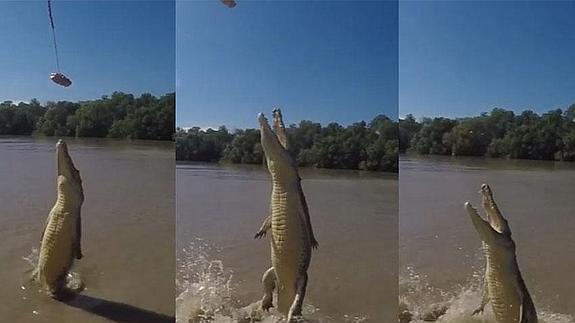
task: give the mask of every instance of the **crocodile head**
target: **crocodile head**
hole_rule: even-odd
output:
[[[273,110],[272,113],[274,119],[274,123],[281,123],[283,126],[283,117],[280,109],[278,108],[277,108]]]
[[[56,145],[57,154],[58,184],[58,190],[65,195],[72,198],[73,201],[77,201],[81,204],[83,202],[84,198],[82,182],[79,172],[75,167],[73,162],[69,154],[67,145],[63,139],[59,139]]]
[[[277,134],[272,131],[267,119],[263,113],[258,113],[258,120],[260,124],[261,143],[266,159],[268,168],[271,174],[275,178],[290,178],[297,175],[297,172],[293,160],[288,152],[281,143]],[[274,118],[281,118],[281,112],[274,110]],[[286,130],[276,128],[276,131],[284,131]]]
[[[507,220],[504,218],[499,210],[497,205],[494,200],[492,191],[488,184],[482,184],[480,192],[482,196],[482,200],[483,206],[487,214],[489,225],[496,231],[503,234],[511,234],[510,229]]]

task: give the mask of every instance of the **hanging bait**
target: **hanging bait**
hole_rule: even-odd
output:
[[[56,37],[54,22],[52,13],[51,0],[48,0],[48,12],[50,21],[50,25],[52,30],[53,41],[53,45],[55,53],[57,72],[50,74],[50,79],[55,83],[61,86],[66,87],[70,86],[73,82],[61,72],[60,68]]]
[[[229,8],[232,8],[236,6],[236,2],[233,0],[221,0],[221,2]]]
[[[61,73],[51,73],[50,75],[50,79],[57,84],[62,86],[67,87],[71,85],[72,84],[71,80]]]

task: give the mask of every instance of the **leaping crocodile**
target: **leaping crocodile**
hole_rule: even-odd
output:
[[[538,323],[535,307],[520,272],[517,261],[515,244],[511,237],[511,231],[507,221],[502,215],[493,198],[492,191],[488,185],[482,184],[481,191],[483,202],[483,207],[487,215],[487,221],[483,220],[469,202],[465,202],[465,207],[482,241],[486,260],[486,266],[483,295],[480,306],[474,311],[473,315],[483,312],[485,305],[490,301],[498,323]]]
[[[272,306],[273,292],[277,288],[277,307],[280,313],[287,316],[287,322],[293,322],[302,314],[302,306],[305,295],[308,277],[307,272],[311,259],[312,248],[317,248],[318,244],[314,236],[310,219],[307,203],[301,186],[301,182],[295,162],[289,155],[287,138],[280,109],[273,110],[274,132],[270,127],[266,118],[261,112],[258,116],[261,133],[261,143],[267,162],[267,166],[272,178],[272,188],[270,214],[265,220],[255,237],[260,238],[265,235],[267,231],[271,229],[271,254],[272,266],[263,274],[264,295],[262,299],[262,308],[267,311]]]
[[[49,294],[54,297],[58,297],[65,284],[65,278],[72,265],[74,258],[81,259],[82,255],[80,243],[81,237],[81,221],[80,212],[84,197],[81,178],[79,172],[75,167],[69,154],[66,143],[60,139],[56,145],[57,155],[57,199],[49,214],[42,236],[38,265],[35,273],[35,277]]]

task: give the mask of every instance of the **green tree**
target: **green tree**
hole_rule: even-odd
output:
[[[380,115],[375,117],[369,124],[363,121],[355,123],[345,128],[335,122],[323,127],[318,123],[304,120],[297,125],[293,124],[286,129],[290,146],[290,151],[299,166],[308,166],[322,168],[357,169],[379,171],[398,171],[398,124],[385,116]],[[234,134],[230,134],[224,126],[217,130],[202,130],[198,127],[185,130],[179,128],[176,132],[176,159],[181,160],[204,161],[211,162],[216,161],[257,164],[264,162],[264,156],[260,141],[260,132],[256,129],[237,130]]]
[[[421,124],[417,122],[412,114],[408,114],[404,119],[399,119],[399,151],[404,154],[409,148],[414,137],[419,132],[421,128]]]
[[[459,122],[446,136],[446,145],[451,147],[451,155],[482,156],[486,153],[491,140],[490,132],[487,130],[485,117],[481,117],[479,118],[471,118],[471,119]]]
[[[38,121],[37,128],[39,132],[47,136],[75,136],[76,128],[70,128],[67,121],[69,116],[74,114],[79,108],[81,104],[64,101],[57,102],[47,102],[47,109],[45,113]]]
[[[260,143],[260,134],[259,130],[253,129],[248,129],[244,130],[238,130],[235,134],[233,139],[229,145],[225,149],[223,153],[223,161],[234,163],[257,164],[263,163],[263,150]]]
[[[145,94],[135,99],[133,95],[115,91],[110,97],[106,95],[96,100],[82,101],[74,103],[65,101],[55,102],[49,102],[43,107],[37,99],[33,99],[28,103],[22,102],[17,105],[10,101],[0,102],[0,134],[24,134],[29,135],[35,132],[49,136],[109,137],[120,138],[170,140],[174,139],[175,103],[175,93],[169,93],[161,97],[157,98],[150,94]]]
[[[430,154],[447,155],[451,154],[451,146],[447,140],[444,140],[446,136],[453,128],[456,124],[456,121],[445,118],[436,118],[432,119],[424,119],[420,131],[413,137],[413,145],[415,150],[420,154]]]

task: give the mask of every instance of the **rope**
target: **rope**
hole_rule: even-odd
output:
[[[52,14],[51,1],[52,0],[48,0],[48,10],[51,28],[52,29],[53,43],[55,53],[57,69],[58,73],[60,73],[60,68],[58,51],[57,47],[56,36],[53,18]]]

